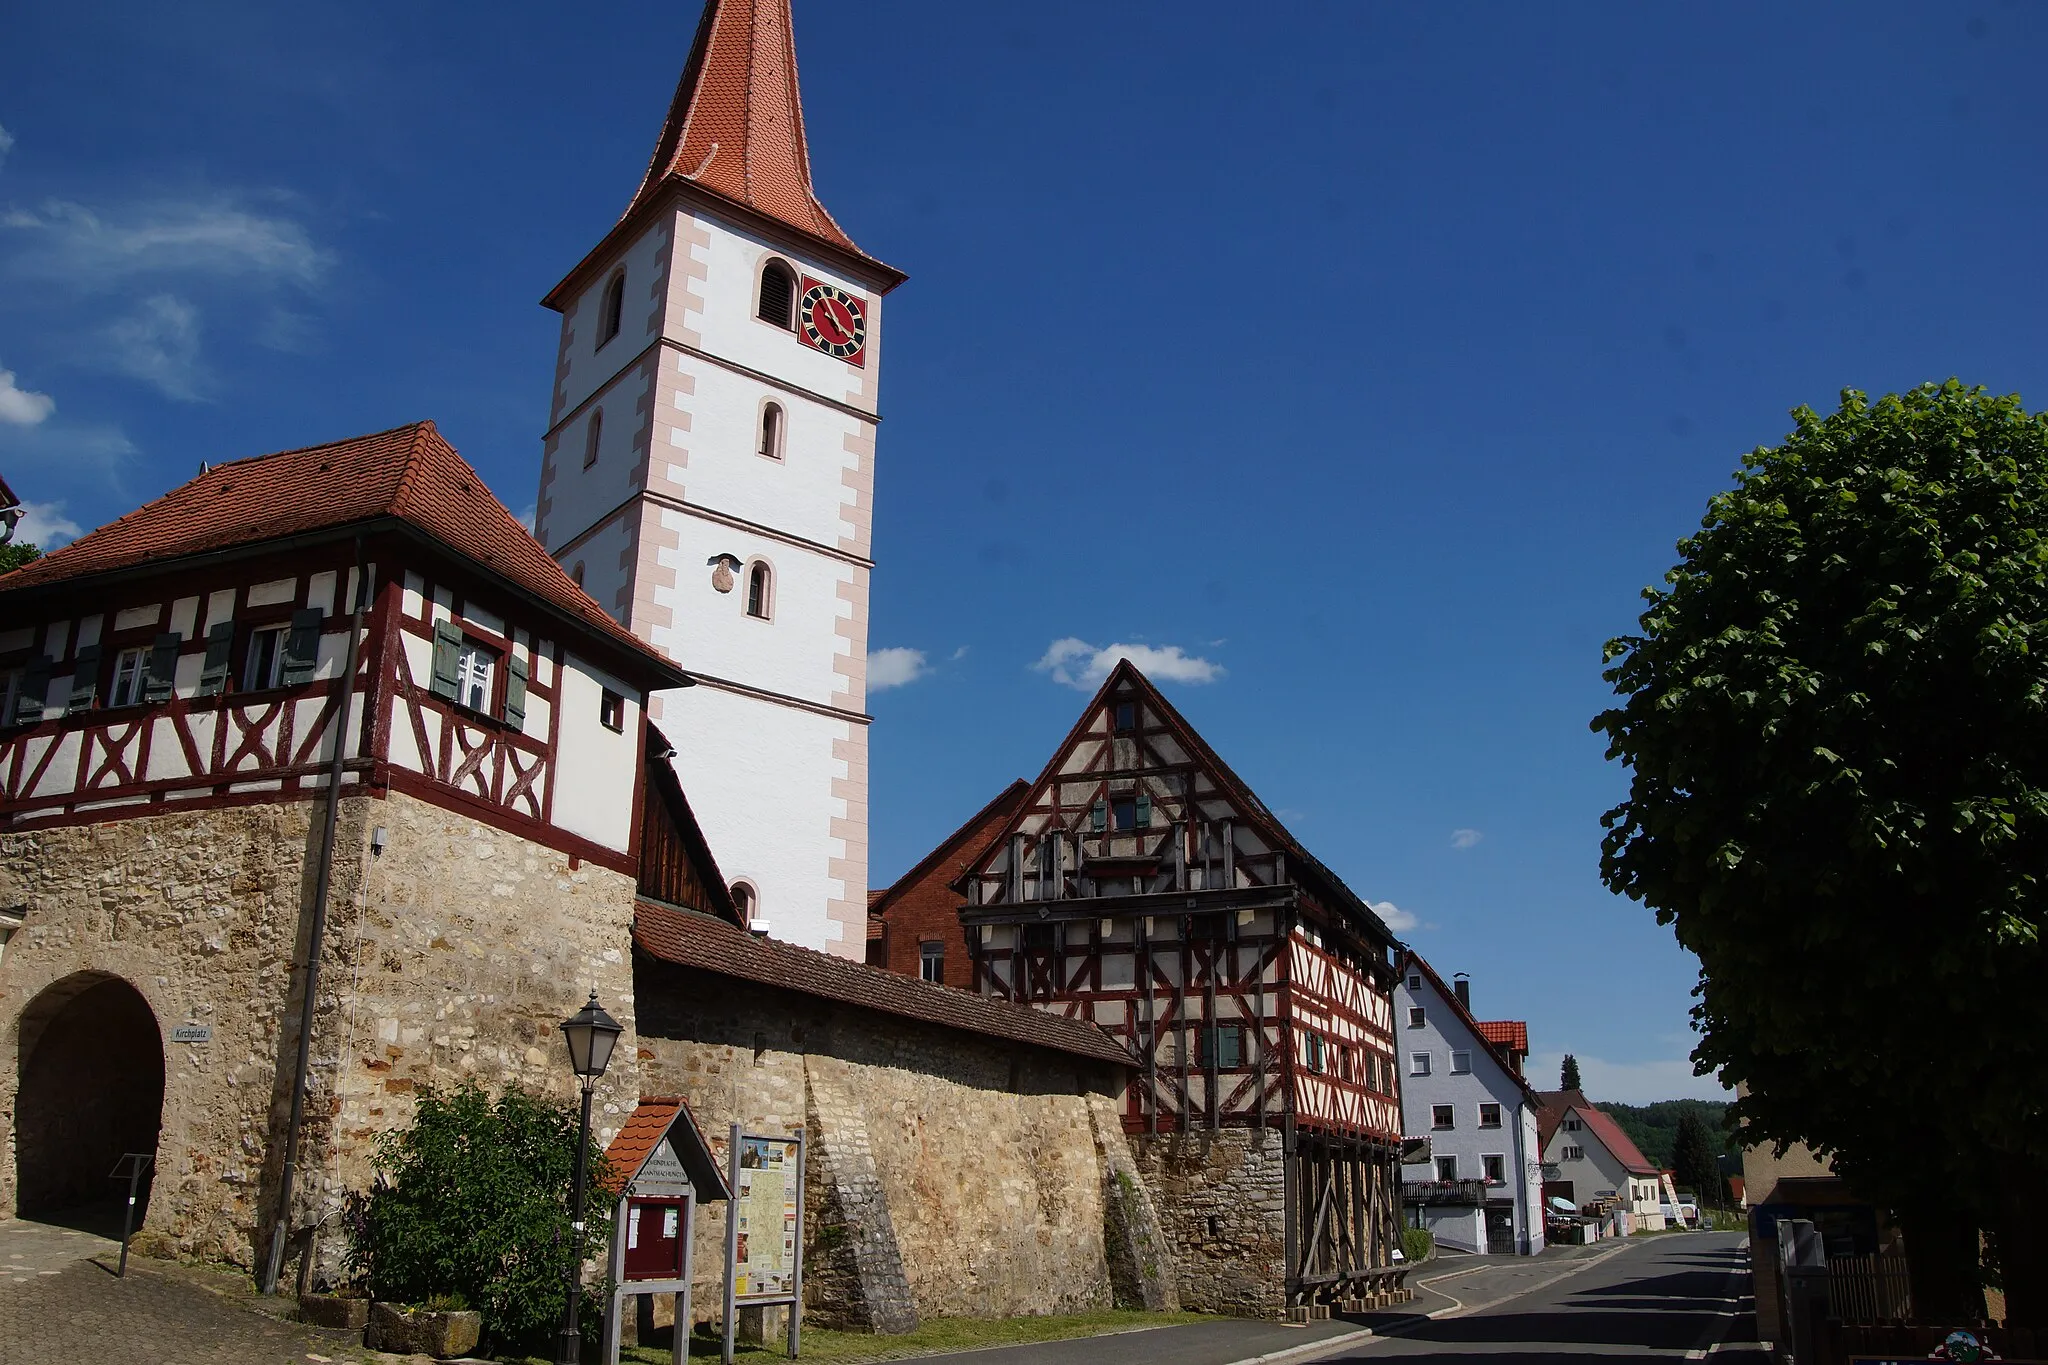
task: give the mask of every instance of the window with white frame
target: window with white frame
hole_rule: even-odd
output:
[[[1568,1145],[1561,1148],[1560,1157],[1562,1161],[1576,1161],[1584,1158],[1584,1151],[1582,1146]]]
[[[251,631],[245,656],[242,691],[258,691],[278,687],[281,683],[288,626],[261,628]]]
[[[1483,1102],[1478,1105],[1479,1125],[1482,1129],[1498,1129],[1502,1127],[1502,1105],[1496,1102]]]
[[[1419,993],[1422,988],[1422,979],[1419,974],[1411,974],[1408,978],[1407,984],[1410,991]]]
[[[920,976],[923,981],[934,983],[943,983],[944,953],[944,943],[939,941],[927,941],[920,944]]]
[[[1409,1075],[1414,1076],[1427,1076],[1431,1074],[1431,1068],[1430,1053],[1413,1053],[1411,1057],[1411,1065]]]
[[[498,658],[497,650],[465,637],[458,655],[456,681],[456,700],[459,705],[480,712],[490,712],[493,700],[493,685]]]
[[[1504,1185],[1506,1181],[1506,1166],[1504,1154],[1487,1154],[1481,1156],[1483,1176],[1487,1183],[1493,1185]]]
[[[141,648],[129,648],[120,651],[116,658],[113,681],[108,703],[112,707],[121,707],[139,704],[143,701],[144,684],[146,680],[149,650]]]
[[[1582,1121],[1575,1118],[1566,1118],[1562,1123],[1563,1130],[1569,1132],[1579,1132],[1582,1128]]]
[[[622,695],[609,689],[602,689],[600,696],[599,720],[602,726],[615,732],[623,729],[624,712],[623,707],[624,699]]]
[[[1467,1051],[1453,1050],[1450,1055],[1450,1069],[1452,1074],[1457,1075],[1471,1074],[1471,1053]]]
[[[1432,1105],[1432,1130],[1437,1131],[1446,1131],[1455,1129],[1455,1107],[1450,1104]]]
[[[1440,1156],[1433,1159],[1436,1169],[1437,1181],[1444,1183],[1449,1183],[1457,1181],[1457,1158],[1453,1156]]]
[[[1422,1006],[1410,1007],[1408,1019],[1409,1027],[1414,1028],[1421,1028],[1425,1026],[1426,1019],[1425,1010]]]
[[[766,562],[757,561],[748,569],[745,609],[747,615],[760,620],[771,619],[773,608],[773,576],[771,568]]]

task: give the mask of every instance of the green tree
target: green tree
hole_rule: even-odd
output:
[[[0,574],[10,572],[40,557],[41,552],[36,544],[17,542],[0,543]]]
[[[1696,1112],[1682,1113],[1678,1123],[1672,1161],[1676,1185],[1694,1192],[1702,1207],[1721,1207],[1726,1202],[1723,1182],[1712,1143],[1705,1125]]]
[[[483,1313],[489,1339],[499,1348],[544,1348],[561,1322],[570,1233],[567,1209],[579,1119],[573,1109],[511,1086],[495,1102],[473,1082],[450,1093],[423,1092],[412,1126],[380,1138],[375,1159],[379,1181],[350,1209],[348,1263],[377,1298],[416,1304],[438,1295],[456,1295]],[[598,1256],[609,1245],[612,1196],[603,1191],[604,1157],[592,1144],[584,1250]],[[597,1300],[585,1298],[584,1329],[591,1336],[602,1316]]]
[[[1576,1091],[1583,1088],[1578,1064],[1573,1054],[1566,1054],[1562,1060],[1560,1079],[1560,1089],[1568,1091]]]
[[[1609,642],[1605,676],[1622,700],[1593,722],[1632,777],[1627,800],[1606,815],[1601,874],[1611,889],[1647,904],[1700,961],[1695,1064],[1751,1091],[1735,1108],[1745,1142],[1802,1140],[1832,1155],[1840,1172],[1904,1219],[1922,1313],[1967,1309],[1974,1219],[2003,1228],[2010,1310],[2023,1322],[2048,1314],[2048,1273],[2035,1232],[2048,1221],[2048,1035],[2040,1002],[2044,873],[2048,873],[2048,422],[2007,399],[1953,381],[1871,401],[1851,390],[1827,418],[1802,407],[1784,444],[1750,453],[1731,490],[1716,496],[1661,588],[1647,589],[1639,633]],[[1936,1011],[1967,1035],[1967,1046],[1931,1024]],[[1953,1273],[1945,1284],[1925,1260],[1939,1252]]]

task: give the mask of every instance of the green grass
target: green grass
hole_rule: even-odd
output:
[[[986,1319],[934,1319],[925,1321],[913,1332],[891,1336],[838,1331],[806,1326],[801,1335],[801,1359],[833,1365],[858,1365],[862,1362],[891,1361],[932,1354],[1097,1335],[1214,1319],[1204,1314],[1109,1310],[1076,1314]],[[621,1360],[643,1365],[667,1365],[671,1357],[667,1348],[636,1347],[623,1350]],[[736,1359],[759,1362],[786,1357],[779,1338],[772,1346],[737,1346]],[[717,1337],[691,1336],[689,1348],[691,1358],[717,1358],[722,1347]]]

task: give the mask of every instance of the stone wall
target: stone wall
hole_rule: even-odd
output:
[[[1133,1136],[1129,1140],[1136,1166],[1150,1191],[1177,1274],[1180,1303],[1187,1309],[1250,1316],[1278,1316],[1285,1311],[1285,1163],[1280,1129],[1226,1128],[1220,1130]]]
[[[16,1209],[16,1098],[23,1055],[50,1040],[36,1036],[37,999],[55,999],[90,974],[127,981],[146,1000],[164,1039],[165,1081],[157,1173],[145,1227],[163,1250],[251,1266],[264,1246],[281,1160],[300,1005],[292,969],[307,940],[320,802],[292,801],[139,817],[0,837],[0,905],[27,907],[0,972],[0,1216]],[[594,984],[613,1015],[631,1027],[631,879],[411,797],[343,800],[318,1003],[297,1208],[302,1219],[331,1208],[342,1190],[365,1186],[375,1138],[410,1121],[419,1089],[472,1077],[494,1089],[512,1081],[567,1099],[574,1090],[555,1025],[576,1009]],[[630,1035],[601,1092],[599,1135],[607,1140],[640,1092]],[[189,1023],[211,1029],[205,1042],[171,1042],[171,1029]],[[370,830],[387,829],[386,851],[371,855]]]
[[[900,1331],[920,1318],[1067,1312],[1112,1305],[1112,1248],[1133,1268],[1123,1277],[1133,1302],[1172,1307],[1171,1268],[1155,1250],[1161,1241],[1147,1192],[1136,1179],[1116,1112],[1117,1068],[1050,1051],[643,959],[637,964],[641,1070],[648,1093],[681,1094],[718,1147],[735,1118],[754,1131],[808,1130],[806,1313],[820,1324]],[[706,1322],[719,1314],[724,1211],[708,1205],[699,1225],[693,1315]]]

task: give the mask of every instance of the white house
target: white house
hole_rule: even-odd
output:
[[[1544,1092],[1540,1126],[1545,1185],[1550,1194],[1568,1200],[1581,1208],[1610,1197],[1636,1218],[1638,1227],[1659,1231],[1666,1225],[1662,1210],[1665,1175],[1645,1157],[1612,1117],[1593,1106],[1580,1091]]]
[[[1544,1247],[1538,1117],[1542,1102],[1520,1073],[1528,1049],[1527,1026],[1519,1021],[1478,1022],[1470,1012],[1468,981],[1461,975],[1449,988],[1424,959],[1409,950],[1400,958],[1396,988],[1396,1047],[1403,1073],[1401,1096],[1405,1136],[1429,1138],[1430,1160],[1403,1166],[1403,1197],[1414,1225],[1429,1229],[1442,1246],[1475,1253],[1534,1254]]]

